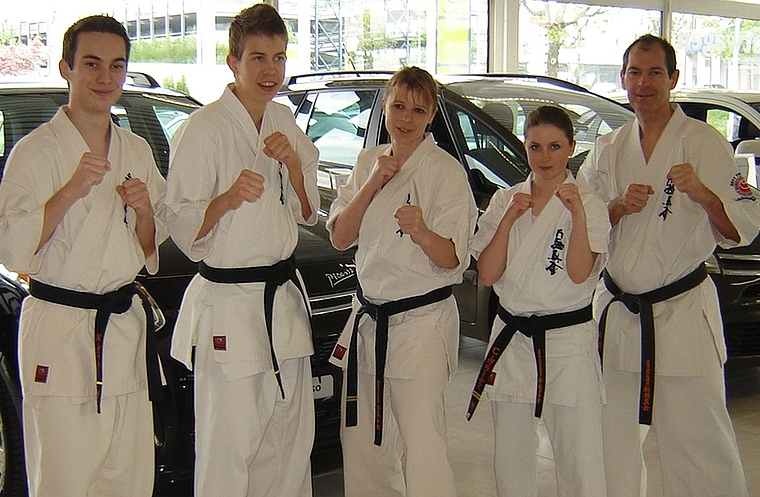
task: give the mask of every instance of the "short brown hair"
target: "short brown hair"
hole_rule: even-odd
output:
[[[287,28],[282,18],[274,7],[265,3],[259,3],[243,10],[234,17],[229,29],[229,53],[239,60],[242,56],[246,38],[252,35],[262,35],[272,37],[283,37],[287,46],[288,38],[288,33]]]
[[[650,34],[646,34],[635,40],[626,50],[623,57],[623,64],[621,73],[625,74],[630,54],[633,48],[637,47],[646,52],[654,46],[661,47],[665,55],[665,63],[668,74],[668,78],[672,76],[676,69],[676,55],[674,47],[666,40],[657,36]]]
[[[566,111],[556,106],[541,106],[531,112],[526,119],[524,126],[524,132],[526,136],[529,130],[533,127],[544,125],[550,125],[555,127],[564,133],[567,138],[569,143],[572,143],[574,139],[574,130],[572,122]]]
[[[79,34],[92,32],[97,33],[105,33],[114,34],[123,38],[125,42],[126,59],[128,62],[131,48],[131,42],[127,33],[123,25],[112,17],[104,15],[94,15],[80,19],[67,29],[64,35],[62,57],[71,69],[74,66]]]
[[[398,87],[403,86],[416,97],[421,97],[430,104],[434,111],[437,107],[438,95],[438,85],[432,76],[425,70],[415,66],[407,66],[395,72],[385,86],[386,92],[386,96],[391,95]]]

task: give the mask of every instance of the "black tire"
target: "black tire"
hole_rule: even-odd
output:
[[[24,497],[28,495],[26,477],[22,427],[19,412],[14,401],[14,396],[9,388],[8,381],[9,376],[4,360],[2,366],[3,370],[0,376],[0,497]]]

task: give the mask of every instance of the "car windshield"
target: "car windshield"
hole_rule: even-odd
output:
[[[569,114],[573,122],[576,144],[576,152],[570,166],[577,168],[594,144],[596,138],[613,130],[634,119],[634,114],[618,104],[591,93],[571,89],[529,78],[495,77],[482,77],[472,80],[450,83],[446,87],[477,106],[520,139],[524,141],[524,122],[530,112],[542,105],[553,105],[561,107]]]

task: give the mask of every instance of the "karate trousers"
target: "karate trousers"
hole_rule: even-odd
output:
[[[283,398],[272,370],[231,381],[227,380],[211,352],[203,359],[196,358],[195,392],[196,428],[195,496],[206,497],[312,497],[310,454],[313,446],[315,428],[314,401],[309,357],[290,359],[279,362],[286,399]]]
[[[637,497],[646,495],[647,480],[642,446],[650,429],[655,433],[662,471],[663,495],[670,497],[747,497],[746,484],[734,431],[726,408],[724,372],[716,356],[716,362],[705,377],[686,377],[656,376],[651,426],[638,425],[640,373],[618,371],[606,366],[603,375],[606,387],[608,403],[603,407],[603,429],[607,485],[610,497]]]
[[[444,390],[449,379],[449,367],[442,339],[429,344],[425,357],[420,357],[421,366],[415,379],[385,378],[384,393],[383,434],[381,447],[374,444],[375,375],[359,372],[358,389],[358,425],[351,427],[341,426],[345,497],[456,497],[457,493],[452,468],[448,459],[444,396]],[[345,401],[345,374],[342,394]]]
[[[97,414],[95,400],[79,403],[69,397],[36,397],[23,402],[24,441],[26,454],[26,463],[30,497],[148,497],[152,495],[155,475],[153,421],[151,405],[146,390],[123,395],[102,397],[101,414]]]
[[[602,408],[598,371],[590,365],[579,377],[579,407],[566,406],[544,402],[541,418],[546,426],[554,458],[557,485],[559,497],[603,497],[607,495],[605,482],[601,420]],[[498,496],[503,497],[535,497],[537,493],[537,451],[539,442],[537,431],[540,420],[534,416],[535,403],[523,403],[504,401],[491,401],[495,435],[495,470]],[[549,383],[547,392],[553,387]]]

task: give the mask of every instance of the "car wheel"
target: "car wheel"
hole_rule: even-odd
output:
[[[27,495],[27,487],[23,446],[23,439],[21,422],[7,379],[7,368],[3,362],[3,373],[0,379],[0,497],[21,497]]]

